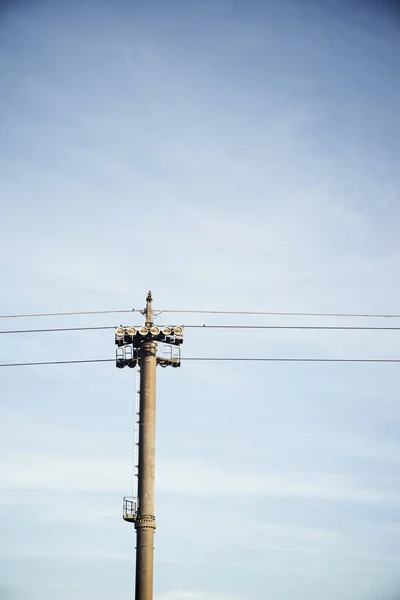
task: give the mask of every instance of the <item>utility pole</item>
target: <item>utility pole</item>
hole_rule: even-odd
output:
[[[141,369],[140,390],[139,448],[138,491],[138,511],[135,526],[137,534],[135,600],[153,600],[153,570],[154,536],[156,525],[154,513],[155,450],[155,424],[156,402],[156,342],[150,339],[143,342],[140,349],[140,365]],[[146,303],[146,319],[145,326],[150,330],[153,325],[152,298],[149,292]]]
[[[161,329],[154,325],[151,291],[146,297],[146,307],[142,312],[145,316],[145,323],[143,327],[118,327],[115,331],[115,342],[117,346],[116,363],[117,368],[140,366],[140,400],[138,416],[139,420],[139,439],[135,441],[139,448],[139,455],[137,475],[138,479],[138,489],[137,498],[124,498],[123,516],[124,520],[134,524],[136,531],[136,555],[135,600],[153,600],[154,535],[156,524],[154,512],[155,452],[156,383],[156,365],[180,367],[180,346],[183,341],[183,328],[179,326],[166,326]],[[157,356],[157,342],[162,342],[167,350],[167,355]]]

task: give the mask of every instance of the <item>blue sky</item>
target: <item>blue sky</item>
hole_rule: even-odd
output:
[[[398,281],[400,206],[399,21],[395,3],[195,0],[183,2],[13,2],[0,13],[0,68],[1,314],[142,307],[148,288],[153,290],[156,308],[399,313],[400,287]],[[396,365],[212,363],[185,363],[181,369],[158,372],[155,600],[311,600],[392,600],[399,585],[399,369]],[[130,494],[132,475],[133,374],[108,364],[3,369],[0,498],[2,532],[0,587],[5,596],[45,600],[127,598],[133,594],[134,532],[121,519],[122,496]],[[187,356],[399,357],[397,332],[247,331],[186,330],[183,352]],[[115,352],[112,331],[1,337],[0,362],[110,357]],[[175,315],[168,321],[186,324],[350,324],[347,320]],[[137,316],[106,316],[2,321],[2,329],[35,327],[138,324]]]

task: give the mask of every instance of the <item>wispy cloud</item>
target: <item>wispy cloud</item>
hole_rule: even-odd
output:
[[[378,477],[373,488],[367,481],[343,475],[321,473],[313,476],[295,473],[290,475],[284,474],[253,472],[249,469],[244,470],[230,471],[214,463],[207,464],[201,461],[192,461],[177,460],[168,462],[161,459],[158,474],[158,488],[166,492],[198,496],[249,496],[313,498],[379,503],[396,501],[399,495],[398,489],[389,487],[383,488]]]
[[[214,462],[209,463],[199,460],[167,459],[160,457],[157,472],[156,488],[160,491],[179,495],[200,497],[251,496],[282,498],[314,498],[367,503],[391,503],[397,501],[400,493],[393,479],[383,479],[378,476],[371,480],[353,475],[322,473],[281,473],[238,469],[232,470]],[[2,490],[66,490],[87,491],[124,489],[130,469],[130,460],[108,459],[92,456],[73,456],[65,454],[45,454],[31,453],[29,457],[15,453],[3,462],[3,475],[1,483]]]
[[[10,490],[14,489],[27,490],[62,490],[91,491],[123,489],[127,479],[126,475],[129,471],[129,463],[122,460],[100,459],[78,456],[71,456],[52,454],[31,454],[28,458],[25,453],[18,455],[14,454],[8,461],[3,463],[4,477],[1,485],[3,489]]]
[[[246,599],[242,596],[225,595],[217,594],[203,590],[172,590],[156,595],[156,600],[244,600]]]

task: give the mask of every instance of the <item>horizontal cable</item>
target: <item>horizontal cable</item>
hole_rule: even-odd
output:
[[[113,326],[91,326],[87,327],[80,327],[60,328],[38,329],[14,330],[4,330],[0,331],[0,334],[12,334],[35,333],[61,332],[78,331],[104,330],[113,330],[116,328]]]
[[[69,364],[92,363],[98,363],[111,362],[116,360],[114,357],[109,359],[92,359],[74,360],[52,361],[40,361],[36,362],[16,363],[4,363],[0,364],[0,367],[18,367],[27,366],[56,365]]]
[[[165,313],[177,313],[200,314],[241,315],[255,315],[278,316],[302,316],[325,317],[357,317],[380,318],[400,318],[400,314],[379,314],[357,313],[332,313],[300,312],[276,312],[254,311],[233,311],[211,310],[189,310],[167,309],[154,311],[158,314]]]
[[[301,330],[400,330],[400,326],[389,327],[371,326],[301,326],[269,325],[205,325],[184,325],[184,328],[219,329],[277,329],[292,330],[290,329]]]
[[[157,316],[163,313],[200,314],[238,315],[253,315],[276,316],[295,316],[318,317],[351,317],[374,318],[400,318],[400,314],[383,314],[361,313],[329,313],[307,312],[283,312],[261,311],[236,311],[214,310],[197,310],[175,309],[167,309],[157,310],[155,308],[154,312]],[[123,310],[78,311],[45,313],[32,313],[20,314],[0,315],[0,319],[23,318],[48,317],[86,315],[101,314],[113,314],[122,313],[143,312],[139,309],[125,309]]]
[[[334,358],[307,358],[273,357],[183,357],[181,361],[213,361],[220,362],[225,361],[258,362],[279,362],[336,363],[400,363],[400,359],[376,359]],[[94,359],[74,360],[52,361],[45,361],[18,363],[1,363],[0,367],[17,367],[30,366],[53,365],[112,362],[116,360],[115,358],[110,358],[106,359]]]
[[[83,315],[104,314],[129,313],[134,312],[142,312],[138,309],[131,309],[127,310],[117,310],[95,311],[83,311],[69,312],[47,313],[38,313],[24,314],[4,315],[0,315],[0,318],[6,319],[17,318],[27,318],[42,317],[65,316]]]
[[[262,357],[190,357],[185,357],[180,360],[197,361],[236,361],[267,362],[319,362],[362,363],[400,363],[400,359],[354,359],[352,358],[348,359],[326,358],[294,358],[276,357],[278,358],[270,357],[266,358]]]
[[[395,331],[400,330],[400,326],[387,327],[383,326],[314,326],[258,325],[210,325],[205,324],[201,325],[182,325],[185,329],[189,328],[210,329],[247,329],[283,330],[348,330]],[[89,326],[87,327],[74,327],[58,328],[36,329],[8,330],[0,330],[0,334],[14,334],[37,333],[81,331],[108,330],[114,330],[116,326]],[[138,328],[141,326],[134,326]],[[162,328],[161,324],[159,327]]]
[[[96,326],[90,327],[80,327],[60,328],[38,329],[14,330],[6,330],[0,331],[0,334],[12,334],[33,333],[61,332],[78,331],[104,330],[110,330],[110,329],[114,330],[116,328],[113,326]]]

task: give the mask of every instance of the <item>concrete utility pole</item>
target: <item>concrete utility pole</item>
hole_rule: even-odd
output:
[[[135,600],[153,600],[154,533],[156,526],[154,511],[155,451],[156,382],[156,365],[180,367],[180,346],[183,341],[183,326],[166,326],[161,329],[154,325],[151,292],[149,292],[146,301],[146,308],[142,312],[145,316],[145,325],[137,329],[133,327],[118,327],[115,331],[115,342],[117,346],[116,366],[120,368],[127,366],[132,368],[139,364],[140,370],[139,437],[138,441],[139,455],[137,476],[138,480],[137,498],[124,498],[123,519],[134,524],[137,536],[136,562]],[[170,356],[157,356],[157,342],[163,343]]]
[[[153,600],[153,570],[154,536],[156,525],[154,513],[155,450],[156,381],[156,343],[150,339],[143,342],[140,349],[140,365],[141,369],[140,394],[139,443],[138,494],[138,510],[135,525],[137,534],[135,600]],[[150,330],[153,325],[152,296],[149,292],[146,303],[146,319],[145,326]]]

